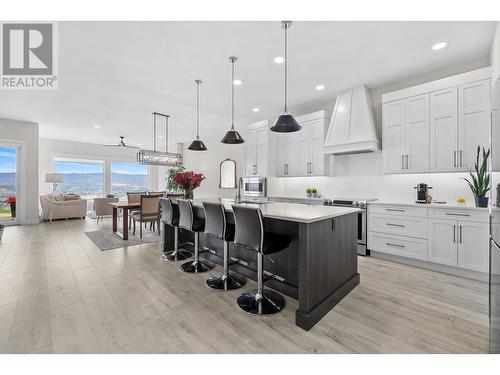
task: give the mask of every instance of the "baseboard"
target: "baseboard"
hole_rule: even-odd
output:
[[[395,255],[392,255],[371,250],[371,256],[382,259],[413,266],[453,275],[483,282],[489,282],[489,275],[485,273],[463,269],[420,260],[403,257]]]

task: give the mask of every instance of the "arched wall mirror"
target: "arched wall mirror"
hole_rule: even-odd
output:
[[[220,180],[219,187],[222,189],[236,189],[236,162],[230,159],[226,159],[220,163]]]

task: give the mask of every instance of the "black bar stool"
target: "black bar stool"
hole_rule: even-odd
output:
[[[199,260],[199,233],[204,231],[205,225],[205,219],[195,216],[191,201],[184,199],[177,199],[180,214],[179,223],[179,228],[186,229],[194,233],[194,261],[184,263],[180,266],[180,270],[184,272],[197,273],[205,272],[210,270],[214,267],[213,263],[203,260]]]
[[[272,290],[264,289],[263,266],[263,255],[267,255],[278,252],[286,248],[291,243],[291,238],[287,236],[269,232],[265,232],[261,210],[257,208],[234,205],[232,206],[235,220],[235,237],[234,241],[235,245],[257,252],[257,288],[238,296],[237,303],[240,308],[248,313],[261,315],[277,313],[283,309],[285,305],[285,300],[282,295]]]
[[[246,278],[236,273],[229,270],[229,242],[234,241],[234,225],[227,222],[225,209],[223,205],[219,203],[203,202],[205,213],[205,236],[216,238],[224,241],[223,264],[223,272],[215,276],[210,277],[206,282],[209,287],[215,289],[230,290],[239,288],[246,284]]]
[[[161,221],[173,227],[174,229],[174,250],[168,251],[161,255],[161,259],[164,261],[179,261],[184,260],[191,257],[192,253],[185,249],[179,248],[178,234],[179,232],[179,219],[180,215],[178,206],[173,204],[171,199],[167,198],[160,198],[161,214]],[[163,233],[166,235],[166,232]]]

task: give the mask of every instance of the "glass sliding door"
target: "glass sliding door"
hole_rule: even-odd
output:
[[[18,178],[18,146],[0,143],[0,222],[3,224],[13,224],[17,223],[17,209],[18,204],[17,200],[18,196],[17,192]]]
[[[91,212],[93,203],[93,198],[104,196],[104,162],[67,159],[54,159],[54,173],[60,173],[64,174],[64,184],[58,184],[58,192],[69,194],[74,194],[78,195],[83,199],[87,199],[87,210]]]
[[[111,161],[111,193],[120,198],[120,200],[127,200],[126,192],[143,192],[149,190],[149,166],[133,162]]]

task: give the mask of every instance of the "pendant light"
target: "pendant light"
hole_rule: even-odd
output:
[[[284,133],[295,132],[301,130],[301,127],[293,117],[288,111],[287,102],[287,65],[288,61],[287,52],[287,32],[291,25],[291,21],[282,21],[282,27],[284,31],[284,109],[283,114],[279,116],[274,126],[270,128],[271,131]]]
[[[234,81],[235,63],[238,59],[232,55],[229,59],[232,65],[231,76],[231,128],[225,135],[221,142],[227,144],[239,144],[244,143],[244,139],[241,136],[234,128]]]
[[[205,151],[208,149],[207,148],[203,142],[199,137],[199,85],[200,85],[202,81],[200,80],[195,80],[196,85],[196,110],[197,114],[196,121],[196,139],[192,142],[188,148],[189,150],[196,151]]]

